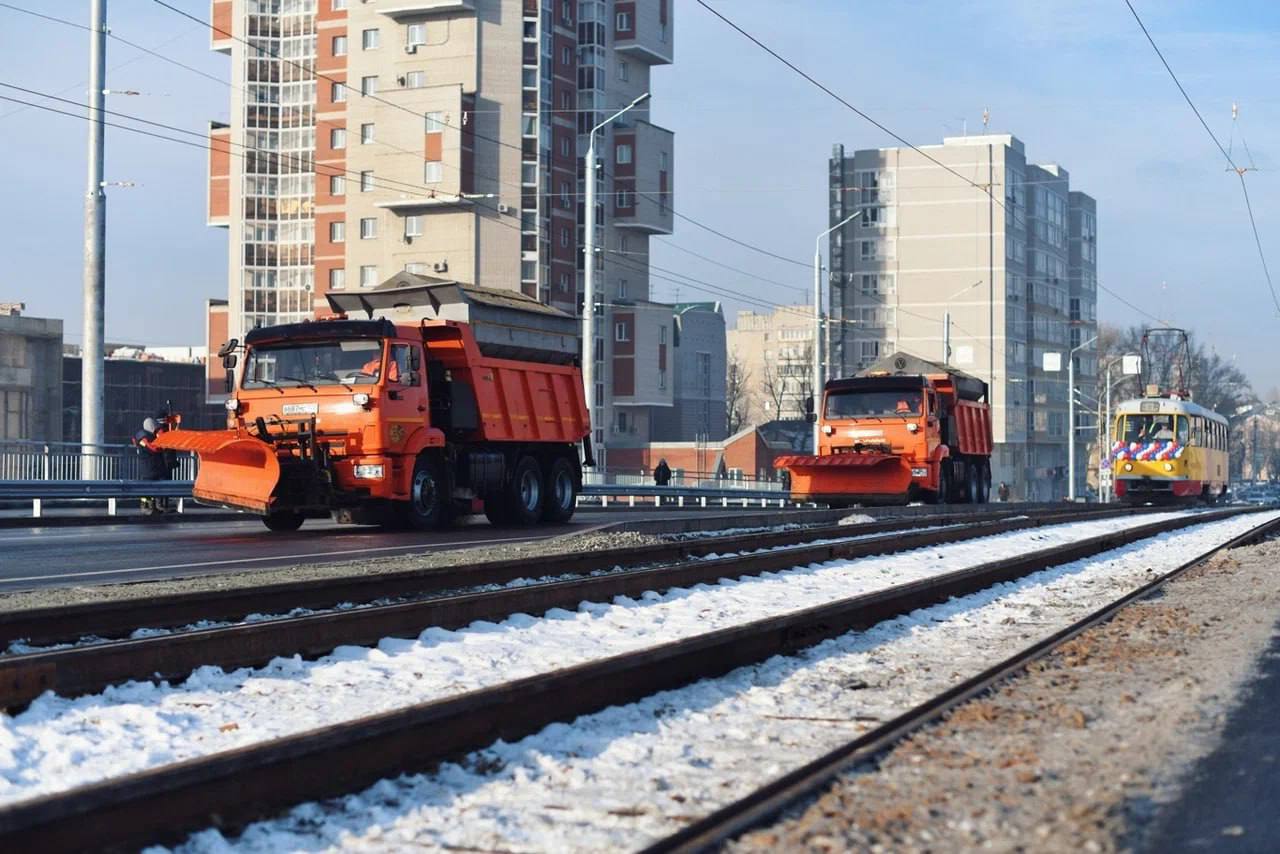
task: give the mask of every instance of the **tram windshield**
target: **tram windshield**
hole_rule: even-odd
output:
[[[1185,416],[1175,416],[1171,414],[1129,414],[1124,417],[1124,423],[1121,436],[1125,443],[1175,440],[1182,444],[1187,444],[1189,439],[1189,419]]]

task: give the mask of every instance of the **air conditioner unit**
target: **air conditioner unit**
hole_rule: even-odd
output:
[[[412,244],[414,239],[412,235],[404,235],[404,242],[407,244]]]
[[[513,212],[510,206],[505,204],[499,203],[497,206],[497,212],[500,214],[509,214]]]
[[[404,49],[406,54],[416,54],[418,48],[418,44],[406,44]]]
[[[437,273],[444,273],[448,271],[448,264],[447,260],[433,263],[433,271]]]
[[[403,75],[399,75],[396,79],[399,86],[403,87],[407,85],[407,77]]]

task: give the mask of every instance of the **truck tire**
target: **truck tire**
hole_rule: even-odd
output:
[[[981,487],[982,477],[980,464],[970,462],[966,464],[966,471],[964,497],[964,502],[974,505],[981,503]]]
[[[511,516],[511,521],[518,525],[526,526],[535,524],[542,518],[545,494],[543,473],[538,462],[534,457],[525,455],[518,461],[508,487],[507,502]]]
[[[444,490],[444,482],[438,462],[428,454],[420,454],[416,460],[410,486],[410,498],[403,505],[404,518],[408,525],[417,530],[432,530],[445,526],[448,518],[448,498]]]
[[[951,480],[951,466],[950,461],[944,459],[939,464],[939,470],[938,489],[927,503],[939,505],[944,505],[950,503],[952,485]]]
[[[542,516],[543,521],[551,523],[565,523],[572,517],[576,509],[577,483],[573,464],[566,457],[557,457],[552,462],[549,468],[544,486],[544,504]]]
[[[290,532],[298,530],[301,526],[305,518],[302,513],[294,511],[276,511],[262,517],[264,525],[273,532]]]
[[[988,461],[984,461],[981,465],[979,470],[980,488],[980,503],[985,504],[990,503],[991,485],[991,475],[990,466]]]

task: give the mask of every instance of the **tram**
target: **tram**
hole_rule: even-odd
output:
[[[1228,488],[1228,420],[1220,414],[1175,395],[1128,400],[1118,406],[1113,426],[1115,441],[1109,451],[1116,498],[1130,504],[1191,502],[1198,500],[1212,505],[1225,496]]]

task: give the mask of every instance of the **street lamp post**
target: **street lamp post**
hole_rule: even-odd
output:
[[[815,335],[812,358],[813,390],[812,394],[816,402],[820,407],[823,387],[822,367],[823,347],[823,323],[821,285],[822,261],[820,251],[821,240],[833,232],[852,221],[862,214],[864,209],[859,209],[840,222],[817,235],[815,239],[814,266],[814,311]],[[818,453],[820,429],[816,420],[813,426],[813,453]]]
[[[629,104],[592,128],[589,135],[586,171],[584,262],[584,300],[582,312],[582,371],[585,399],[589,414],[594,414],[594,364],[595,281],[595,195],[597,164],[595,145],[597,132],[630,110],[649,99],[651,93],[645,92]]]
[[[1068,499],[1074,502],[1076,498],[1075,461],[1076,429],[1074,417],[1075,413],[1075,385],[1074,354],[1097,340],[1098,336],[1094,335],[1090,339],[1071,349],[1068,354],[1068,479]]]
[[[1104,411],[1103,419],[1104,439],[1101,449],[1103,453],[1109,454],[1112,443],[1111,404],[1112,396],[1112,370],[1117,363],[1124,363],[1128,366],[1126,360],[1141,358],[1133,354],[1125,354],[1114,358],[1105,365],[1106,385],[1106,391],[1103,403]],[[1112,488],[1108,480],[1106,489],[1101,490],[1104,500],[1109,504]],[[1137,373],[1136,365],[1133,370],[1125,370],[1125,373],[1131,375]],[[1101,487],[1102,479],[1100,475],[1099,479]]]

